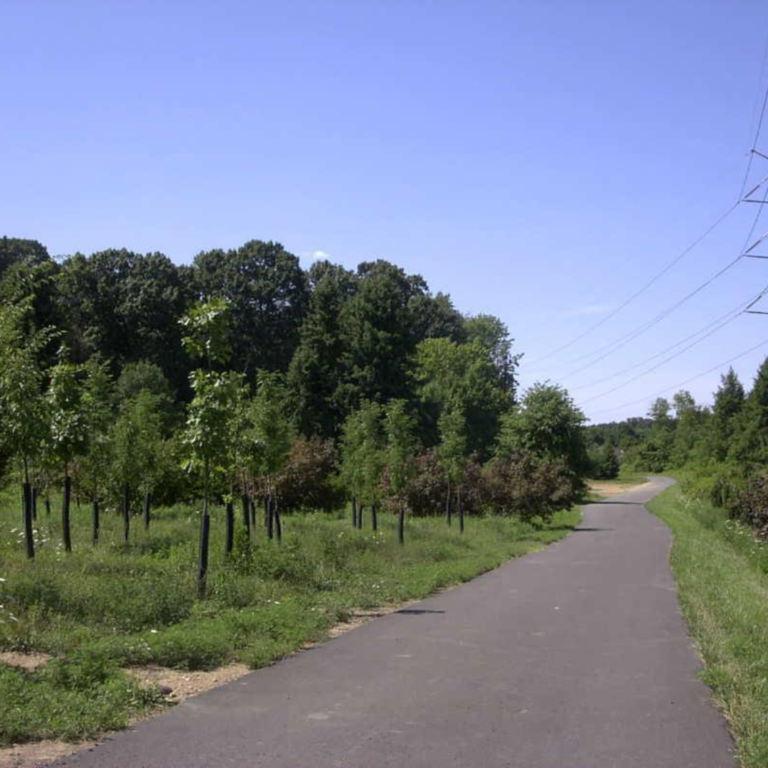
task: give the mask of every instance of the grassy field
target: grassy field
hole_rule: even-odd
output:
[[[130,717],[162,704],[156,690],[143,689],[120,669],[130,666],[153,664],[182,669],[210,669],[235,660],[258,668],[325,636],[330,627],[350,617],[356,609],[369,609],[425,596],[437,588],[458,583],[565,536],[580,517],[577,510],[557,513],[550,523],[539,528],[516,520],[491,517],[468,519],[464,537],[440,519],[408,519],[405,546],[398,546],[394,519],[381,514],[379,531],[356,531],[342,515],[300,514],[285,516],[283,543],[267,542],[262,524],[256,526],[252,547],[240,523],[233,556],[224,556],[224,510],[214,510],[208,600],[196,602],[194,579],[199,519],[194,508],[181,506],[158,510],[147,533],[138,517],[133,520],[130,545],[122,544],[122,521],[113,511],[103,514],[100,546],[90,544],[89,508],[73,509],[73,553],[62,551],[57,505],[49,519],[42,509],[38,522],[38,556],[34,562],[25,559],[16,488],[0,495],[0,651],[45,652],[56,657],[37,671],[23,671],[0,663],[0,745],[44,738],[80,739],[125,726]]]
[[[711,687],[736,739],[741,763],[746,768],[765,768],[768,764],[768,543],[757,541],[749,531],[728,519],[725,513],[704,502],[687,500],[678,487],[673,487],[650,503],[649,508],[670,526],[674,535],[671,563],[678,585],[682,609],[706,666],[702,679]]]

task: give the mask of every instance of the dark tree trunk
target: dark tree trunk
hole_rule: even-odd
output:
[[[23,520],[24,524],[26,552],[27,558],[32,559],[35,557],[35,552],[32,510],[32,500],[31,487],[29,482],[23,482]]]
[[[270,503],[269,496],[265,495],[263,499],[264,517],[264,525],[268,530],[270,523]]]
[[[464,534],[465,524],[465,519],[463,502],[461,490],[460,486],[457,490],[457,507],[459,519],[459,527],[460,533]]]
[[[362,530],[363,526],[364,505],[360,505],[358,509],[357,524],[358,529]]]
[[[232,501],[228,501],[226,504],[226,531],[225,550],[228,555],[233,551],[234,539],[234,505]]]
[[[37,489],[34,487],[32,487],[31,492],[32,516],[33,520],[36,521],[38,516],[37,511]]]
[[[143,517],[145,530],[149,529],[151,517],[151,494],[147,491],[144,496],[143,509]]]
[[[273,514],[276,534],[278,542],[281,542],[282,538],[282,532],[281,517],[280,513],[279,506],[276,499],[273,499]]]
[[[124,533],[124,542],[127,544],[129,540],[130,528],[130,488],[128,483],[125,483],[123,487],[122,504],[122,510]]]
[[[358,509],[356,497],[354,494],[352,497],[352,522],[353,528],[357,528]]]
[[[94,499],[92,502],[92,541],[93,545],[97,545],[99,540],[100,518],[100,507],[98,499]]]
[[[404,504],[401,502],[399,506],[398,515],[398,540],[400,544],[404,544],[404,531],[405,513]]]
[[[446,507],[446,520],[448,525],[451,526],[452,522],[452,513],[451,496],[451,492],[450,481],[447,482]]]
[[[243,519],[247,534],[250,539],[251,536],[251,525],[252,521],[251,514],[251,506],[250,499],[247,493],[243,493],[241,496],[241,500]]]
[[[71,499],[71,477],[66,473],[64,480],[64,490],[62,510],[62,531],[64,547],[66,552],[72,552],[71,529],[70,515]]]
[[[47,494],[44,502],[47,516],[50,517],[51,511],[51,505],[50,498]]]
[[[377,531],[377,506],[374,502],[371,506],[371,524],[373,532]]]
[[[197,596],[199,600],[205,599],[206,594],[208,563],[210,526],[210,518],[208,512],[208,500],[205,498],[201,520],[200,546],[198,562],[197,583]]]
[[[265,502],[266,506],[267,526],[267,531],[268,539],[271,540],[274,538],[274,507],[272,503],[271,499],[268,495]]]

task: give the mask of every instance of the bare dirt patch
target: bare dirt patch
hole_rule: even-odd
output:
[[[593,480],[588,483],[591,493],[601,498],[606,498],[645,486],[649,483],[646,481],[625,481],[609,480],[603,481],[597,480]]]
[[[196,671],[192,672],[175,670],[156,666],[124,669],[124,671],[136,678],[145,686],[155,685],[162,689],[170,689],[166,696],[167,700],[171,702],[179,702],[209,690],[237,679],[252,671],[249,667],[243,664],[231,664],[212,671]]]
[[[92,748],[96,742],[67,743],[62,741],[39,741],[0,749],[0,768],[36,768],[44,765],[82,750]]]
[[[50,655],[41,653],[0,652],[0,663],[19,668],[29,670],[34,670],[43,665],[52,658]]]

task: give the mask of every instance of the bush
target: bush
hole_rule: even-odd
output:
[[[414,458],[414,473],[407,483],[405,490],[406,506],[412,515],[418,517],[444,515],[448,488],[445,470],[440,464],[437,449],[430,449]],[[465,461],[461,486],[463,507],[466,514],[480,513],[484,504],[483,481],[481,465],[473,455]],[[382,484],[385,498],[391,496],[388,473],[385,469]],[[395,504],[390,502],[384,506],[393,512],[397,512]],[[455,511],[455,498],[452,502]]]
[[[731,464],[718,464],[710,467],[695,467],[681,477],[680,484],[683,491],[687,496],[700,500],[709,502],[715,506],[727,510],[732,517],[739,517],[740,494],[747,489],[747,482],[745,473],[741,467]]]
[[[277,493],[282,508],[288,510],[309,509],[331,511],[343,505],[343,492],[336,478],[336,453],[332,441],[324,441],[317,439],[305,440],[301,439],[294,442],[288,463],[277,479]]]
[[[593,479],[607,480],[616,478],[620,470],[620,466],[616,451],[608,442],[601,445],[594,445],[588,450],[589,474]]]
[[[761,537],[768,538],[768,475],[763,473],[753,477],[745,490],[740,493],[738,503],[734,510],[735,516],[742,522],[754,528]]]
[[[576,501],[582,485],[581,481],[561,462],[537,461],[525,454],[518,454],[508,459],[496,459],[484,467],[485,500],[495,514],[514,515],[526,520],[539,516],[549,518],[557,510],[569,507]]]

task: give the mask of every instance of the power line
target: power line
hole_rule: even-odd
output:
[[[669,391],[677,389],[701,378],[721,368],[734,362],[759,348],[768,344],[768,340],[764,340],[730,359],[720,363],[705,371],[679,383],[663,389],[655,393],[621,405],[597,411],[595,415],[609,412],[632,406],[652,398],[658,397]]]
[[[768,86],[766,86],[756,129],[749,155],[747,166],[739,194],[737,199],[725,213],[721,216],[658,273],[614,310],[578,335],[559,347],[532,361],[533,365],[548,359],[572,346],[602,326],[624,309],[665,275],[725,220],[740,204],[744,198],[744,193],[748,181],[766,113],[768,109]],[[768,59],[768,38],[767,38],[758,82],[762,85],[763,77]],[[756,217],[747,239],[751,237],[760,215],[760,209]],[[747,197],[755,192],[768,178],[765,178],[748,193]]]
[[[573,376],[586,370],[628,344],[661,322],[735,266],[745,255],[741,253],[693,290],[645,323],[586,357],[592,357],[596,354],[599,355],[565,376]]]
[[[584,384],[569,389],[573,391],[581,391],[611,380],[642,367],[647,364],[683,345],[708,331],[712,326],[719,326],[713,330],[718,330],[748,310],[768,292],[767,286],[755,299],[742,303],[676,343],[669,346],[645,359],[616,372]],[[699,339],[707,338],[708,334]]]
[[[665,275],[718,227],[741,203],[741,196],[699,236],[687,246],[670,262],[658,273],[614,310],[580,334],[554,350],[532,361],[532,365],[546,360],[572,346],[596,330],[618,314]]]
[[[768,232],[764,233],[757,241],[749,245],[762,213],[761,205],[754,218],[741,252],[732,260],[696,288],[652,318],[634,329],[592,352],[563,363],[565,365],[587,361],[575,370],[566,373],[564,377],[574,376],[586,370],[628,344],[665,319],[674,312],[705,289],[739,262],[755,248],[768,238]],[[763,196],[763,202],[768,202],[768,187],[766,187]],[[768,181],[768,175],[760,183],[757,188]]]
[[[696,340],[686,346],[682,349],[669,356],[650,368],[624,382],[621,383],[606,391],[582,401],[581,404],[592,402],[625,387],[626,386],[653,372],[686,352],[711,336],[734,321],[744,313],[745,309],[721,323]],[[765,291],[759,295],[764,295]],[[752,306],[753,302],[748,306]]]
[[[747,182],[750,173],[755,152],[760,135],[764,118],[768,104],[768,87],[766,87],[755,134],[751,147],[747,166],[739,197],[743,197]],[[767,35],[764,47],[760,74],[758,79],[759,93],[762,89],[762,85],[768,60],[768,37]],[[757,105],[756,103],[753,108],[753,121],[754,119],[754,112]]]

